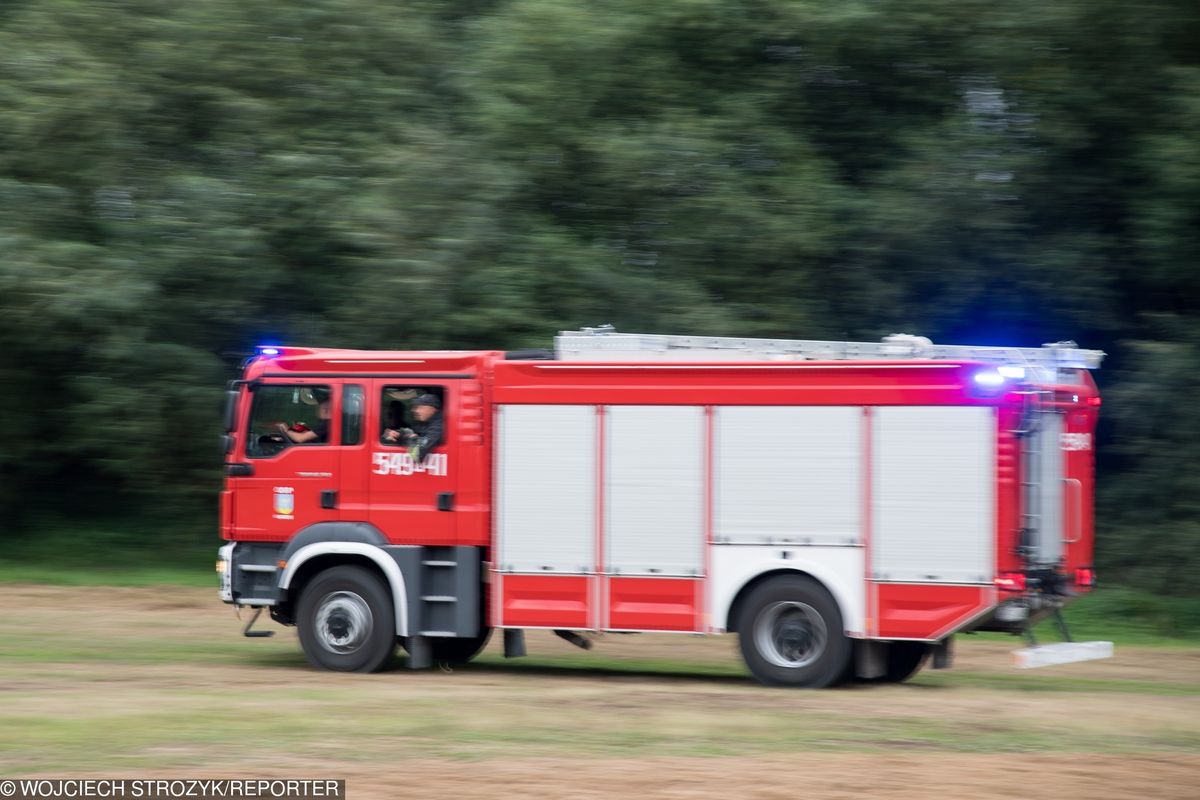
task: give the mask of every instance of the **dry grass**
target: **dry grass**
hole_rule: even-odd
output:
[[[923,674],[912,684],[802,693],[761,688],[744,677],[733,637],[607,636],[588,654],[545,634],[530,634],[530,660],[505,662],[493,649],[481,662],[453,673],[395,671],[371,676],[322,674],[308,669],[289,630],[268,641],[243,639],[231,611],[216,600],[214,591],[0,586],[0,696],[0,773],[11,775],[311,776],[348,778],[352,797],[390,797],[415,787],[433,796],[481,797],[513,794],[585,798],[607,796],[683,797],[924,796],[1146,796],[1148,781],[1155,797],[1195,797],[1200,777],[1200,649],[1120,648],[1115,659],[1028,673],[1014,671],[1003,642],[964,642],[954,670]]]

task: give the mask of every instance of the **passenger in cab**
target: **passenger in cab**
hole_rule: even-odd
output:
[[[433,394],[423,394],[413,399],[409,410],[414,419],[411,423],[411,427],[389,428],[384,431],[383,441],[408,447],[411,456],[415,462],[423,461],[430,451],[442,443],[444,436],[444,423],[441,411],[441,400]]]

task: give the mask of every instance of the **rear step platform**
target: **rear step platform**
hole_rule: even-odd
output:
[[[1047,666],[1110,658],[1114,655],[1113,643],[1108,641],[1074,642],[1071,641],[1033,646],[1013,651],[1014,667],[1022,669],[1029,669]]]

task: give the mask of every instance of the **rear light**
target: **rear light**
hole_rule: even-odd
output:
[[[1102,400],[1099,396],[1095,396],[1087,398],[1087,405],[1093,407],[1100,407],[1102,404]]]
[[[1024,592],[1027,586],[1025,573],[1015,572],[999,573],[994,580],[994,585],[1002,591],[1019,592]]]
[[[1089,567],[1081,567],[1076,569],[1075,574],[1075,585],[1082,587],[1094,587],[1096,584],[1096,574],[1094,569]]]

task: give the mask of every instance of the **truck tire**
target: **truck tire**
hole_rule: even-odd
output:
[[[296,621],[301,645],[307,659],[315,668],[345,672],[373,672],[382,668],[392,656],[395,646],[395,618],[390,594],[380,577],[361,567],[345,565],[330,568],[316,575],[301,593]]]
[[[770,579],[751,590],[742,607],[738,622],[739,642],[744,661],[755,678],[764,685],[811,688],[824,688],[839,682],[846,673],[853,649],[844,632],[842,617],[836,601],[820,583],[809,577],[800,575],[782,575]]]
[[[900,683],[911,677],[919,671],[929,653],[929,647],[925,642],[903,641],[893,641],[888,646],[885,674],[874,680],[886,683]]]
[[[847,673],[847,680],[865,684],[900,683],[915,675],[925,663],[930,652],[930,647],[926,642],[908,641],[890,641],[885,643],[887,648],[884,660],[884,673],[873,677],[858,677],[853,668],[853,658],[851,662],[851,668]]]
[[[435,663],[462,664],[469,662],[483,650],[490,638],[492,628],[485,628],[482,633],[474,637],[434,637],[430,639],[432,659]],[[409,637],[400,637],[397,642],[405,652],[409,652]]]
[[[464,664],[470,661],[484,649],[491,635],[491,628],[485,628],[480,634],[474,637],[450,638],[436,638],[432,640],[432,655],[435,663]]]

